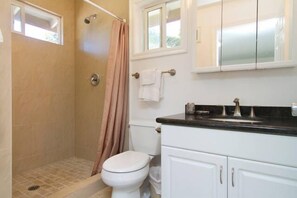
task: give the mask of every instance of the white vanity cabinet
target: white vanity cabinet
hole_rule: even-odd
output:
[[[190,127],[162,125],[162,197],[165,198],[228,198],[297,198],[297,137],[283,136],[252,133]]]
[[[163,175],[161,176],[167,180],[162,180],[163,186],[162,191],[162,197],[175,198],[191,197],[220,198],[227,198],[227,157],[198,152],[182,149],[172,148],[163,146],[162,151],[162,157],[164,158],[161,165],[165,167],[162,169]]]
[[[228,182],[229,180],[228,189],[228,197],[231,198],[297,198],[297,168],[257,162],[249,160],[245,160],[233,158],[228,158]]]

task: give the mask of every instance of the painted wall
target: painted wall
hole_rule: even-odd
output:
[[[102,117],[104,96],[108,53],[109,51],[110,35],[113,18],[90,5],[80,0],[76,0],[76,42],[75,59],[76,63],[75,72],[75,118],[76,122],[75,145],[75,153],[77,157],[94,160],[96,155]],[[119,1],[115,0],[105,1],[94,0],[94,2],[121,17],[128,19],[128,15],[129,9],[128,0],[123,0]],[[91,86],[89,79],[90,79],[92,73],[98,73],[101,78],[100,84],[96,87]],[[97,14],[97,19],[92,21],[90,24],[84,24],[84,18],[93,14]]]
[[[156,117],[180,113],[184,113],[184,105],[188,102],[194,102],[198,104],[229,105],[233,105],[233,99],[236,97],[240,98],[241,105],[246,105],[281,106],[290,106],[292,102],[297,102],[297,68],[272,69],[268,70],[242,71],[201,74],[192,73],[192,45],[189,38],[187,53],[162,57],[130,61],[130,74],[151,68],[157,68],[161,70],[176,69],[177,73],[173,78],[167,74],[164,75],[164,97],[159,103],[149,102],[143,102],[138,100],[139,81],[130,76],[130,120],[140,120],[155,121]],[[189,29],[192,27],[191,22],[188,23]],[[190,30],[187,37],[191,38]]]
[[[0,98],[0,160],[0,197],[7,198],[11,198],[11,179],[12,181],[11,164],[12,153],[11,149],[12,119],[12,95],[11,72],[11,45],[10,22],[10,1],[2,1],[0,7],[0,27],[2,31],[4,39],[4,43],[0,43],[0,91],[1,89]]]
[[[74,50],[75,46],[74,37],[75,25],[74,20],[75,0],[62,0],[58,3],[55,1],[30,0],[31,3],[54,12],[62,16],[64,21],[64,45],[58,45],[30,38],[12,32],[12,54],[13,76],[13,139],[12,143],[13,147],[13,173],[32,168],[74,155],[74,103],[75,99],[74,80]]]

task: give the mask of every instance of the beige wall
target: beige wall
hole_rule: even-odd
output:
[[[0,91],[1,89],[0,98],[0,198],[11,198],[11,154],[11,144],[12,122],[12,106],[11,102],[12,98],[11,71],[11,48],[10,19],[10,1],[1,1],[0,10],[0,27],[2,31],[4,39],[4,43],[0,43]]]
[[[75,72],[76,94],[75,112],[76,118],[75,152],[76,156],[92,160],[95,158],[98,145],[98,140],[102,116],[105,87],[105,77],[107,62],[109,46],[111,26],[114,19],[108,15],[87,4],[80,0],[76,0],[76,5],[76,67]],[[95,0],[93,1],[121,17],[128,19],[129,5],[127,0],[117,0],[103,1]],[[101,83],[96,87],[92,87],[90,84],[89,79],[92,73],[98,73],[101,77]],[[98,18],[88,25],[83,22],[84,18],[94,13],[98,14]]]
[[[63,16],[64,22],[64,45],[58,45],[30,38],[14,33],[12,35],[12,54],[13,76],[13,173],[36,167],[57,160],[74,155],[74,90],[74,47],[75,49],[74,36],[75,27],[74,20],[75,16],[74,11],[75,4],[74,0],[57,0],[53,1],[35,0],[28,1]]]

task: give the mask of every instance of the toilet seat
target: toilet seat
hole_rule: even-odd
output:
[[[147,166],[150,160],[150,156],[144,153],[132,151],[127,151],[120,154],[114,156],[108,159],[103,163],[103,167],[102,168],[106,171],[116,173],[127,173],[137,171]]]

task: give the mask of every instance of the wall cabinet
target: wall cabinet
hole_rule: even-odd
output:
[[[200,73],[209,72],[258,69],[288,67],[297,66],[297,59],[296,55],[297,41],[295,37],[297,30],[296,24],[297,18],[297,5],[296,1],[288,0],[216,0],[195,0],[193,3],[193,24],[195,24],[192,32],[195,32],[193,40],[193,47],[194,55],[193,60],[194,64],[193,71]]]
[[[295,153],[297,146],[297,137],[289,137],[228,131],[204,129],[187,127],[169,126],[162,126],[162,198],[178,198],[182,197],[193,198],[281,198],[297,198],[297,158]],[[287,156],[275,156],[286,150]],[[261,141],[266,138],[266,142]],[[279,150],[278,146],[283,146]]]

